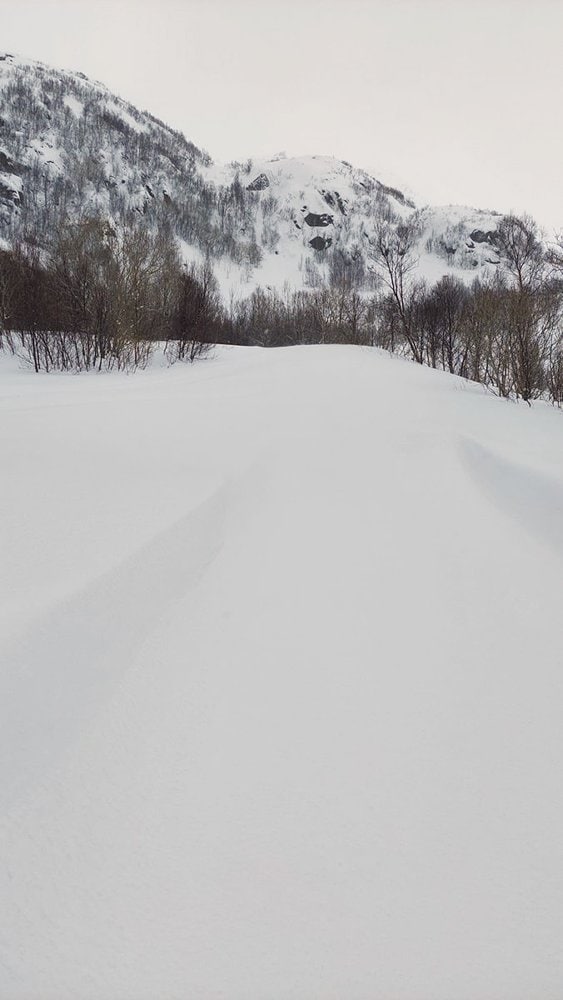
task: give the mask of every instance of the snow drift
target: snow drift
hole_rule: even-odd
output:
[[[476,385],[366,349],[317,347],[279,350],[221,349],[212,362],[127,375],[33,377],[2,358],[0,393],[3,487],[0,501],[2,666],[0,676],[0,997],[4,1000],[289,1000],[559,1000],[563,981],[562,628],[563,418],[558,410],[502,402]]]

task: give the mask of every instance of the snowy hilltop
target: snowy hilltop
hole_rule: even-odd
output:
[[[343,269],[353,267],[358,287],[371,291],[375,280],[369,257],[369,239],[381,214],[400,224],[408,219],[418,228],[419,275],[433,283],[445,274],[454,274],[468,282],[478,273],[492,273],[503,264],[495,248],[495,232],[501,218],[497,213],[456,206],[432,208],[418,206],[401,192],[344,161],[325,156],[277,157],[219,164],[180,133],[111,93],[107,88],[79,73],[64,72],[5,53],[0,58],[0,242],[6,247],[21,239],[42,248],[61,218],[80,218],[93,212],[122,223],[142,220],[149,228],[166,227],[176,235],[186,262],[211,262],[224,296],[244,296],[257,287],[302,289],[325,287],[336,281]]]

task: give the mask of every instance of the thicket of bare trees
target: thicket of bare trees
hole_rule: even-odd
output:
[[[369,344],[373,343],[374,315],[374,302],[361,296],[354,288],[336,288],[282,293],[257,289],[246,299],[237,303],[231,308],[227,328],[227,337],[231,343],[267,346],[281,346],[324,343]]]
[[[495,237],[495,245],[504,266],[494,276],[477,279],[470,288],[453,276],[445,276],[433,288],[413,279],[413,255],[417,237],[415,222],[395,226],[387,219],[382,217],[370,242],[370,257],[388,292],[380,310],[375,342],[392,350],[402,349],[416,361],[438,367],[488,385],[504,397],[513,396],[528,401],[546,395],[560,405],[563,393],[563,243],[547,249],[533,218],[510,215],[502,219]]]
[[[20,353],[37,370],[133,369],[145,366],[157,341],[166,343],[168,360],[194,360],[217,338],[220,319],[216,287],[209,268],[183,268],[174,239],[165,231],[154,233],[142,226],[116,229],[99,217],[61,226],[48,253],[41,257],[35,250],[22,246],[0,253],[0,343]]]

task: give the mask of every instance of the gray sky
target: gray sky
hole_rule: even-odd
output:
[[[251,155],[320,153],[339,156],[376,173],[382,179],[408,186],[419,200],[440,204],[453,202],[506,211],[530,211],[545,226],[563,227],[563,0],[282,0],[101,0],[0,0],[0,48],[98,78],[126,99],[156,114],[221,160],[244,159]]]

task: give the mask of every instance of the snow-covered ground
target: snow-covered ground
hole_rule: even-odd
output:
[[[225,349],[194,367],[155,368],[135,376],[33,376],[3,357],[0,369],[2,661],[0,684],[0,999],[13,1000],[560,1000],[563,990],[563,624],[563,415],[550,407],[509,404],[464,381],[365,349],[305,347],[285,350]]]

